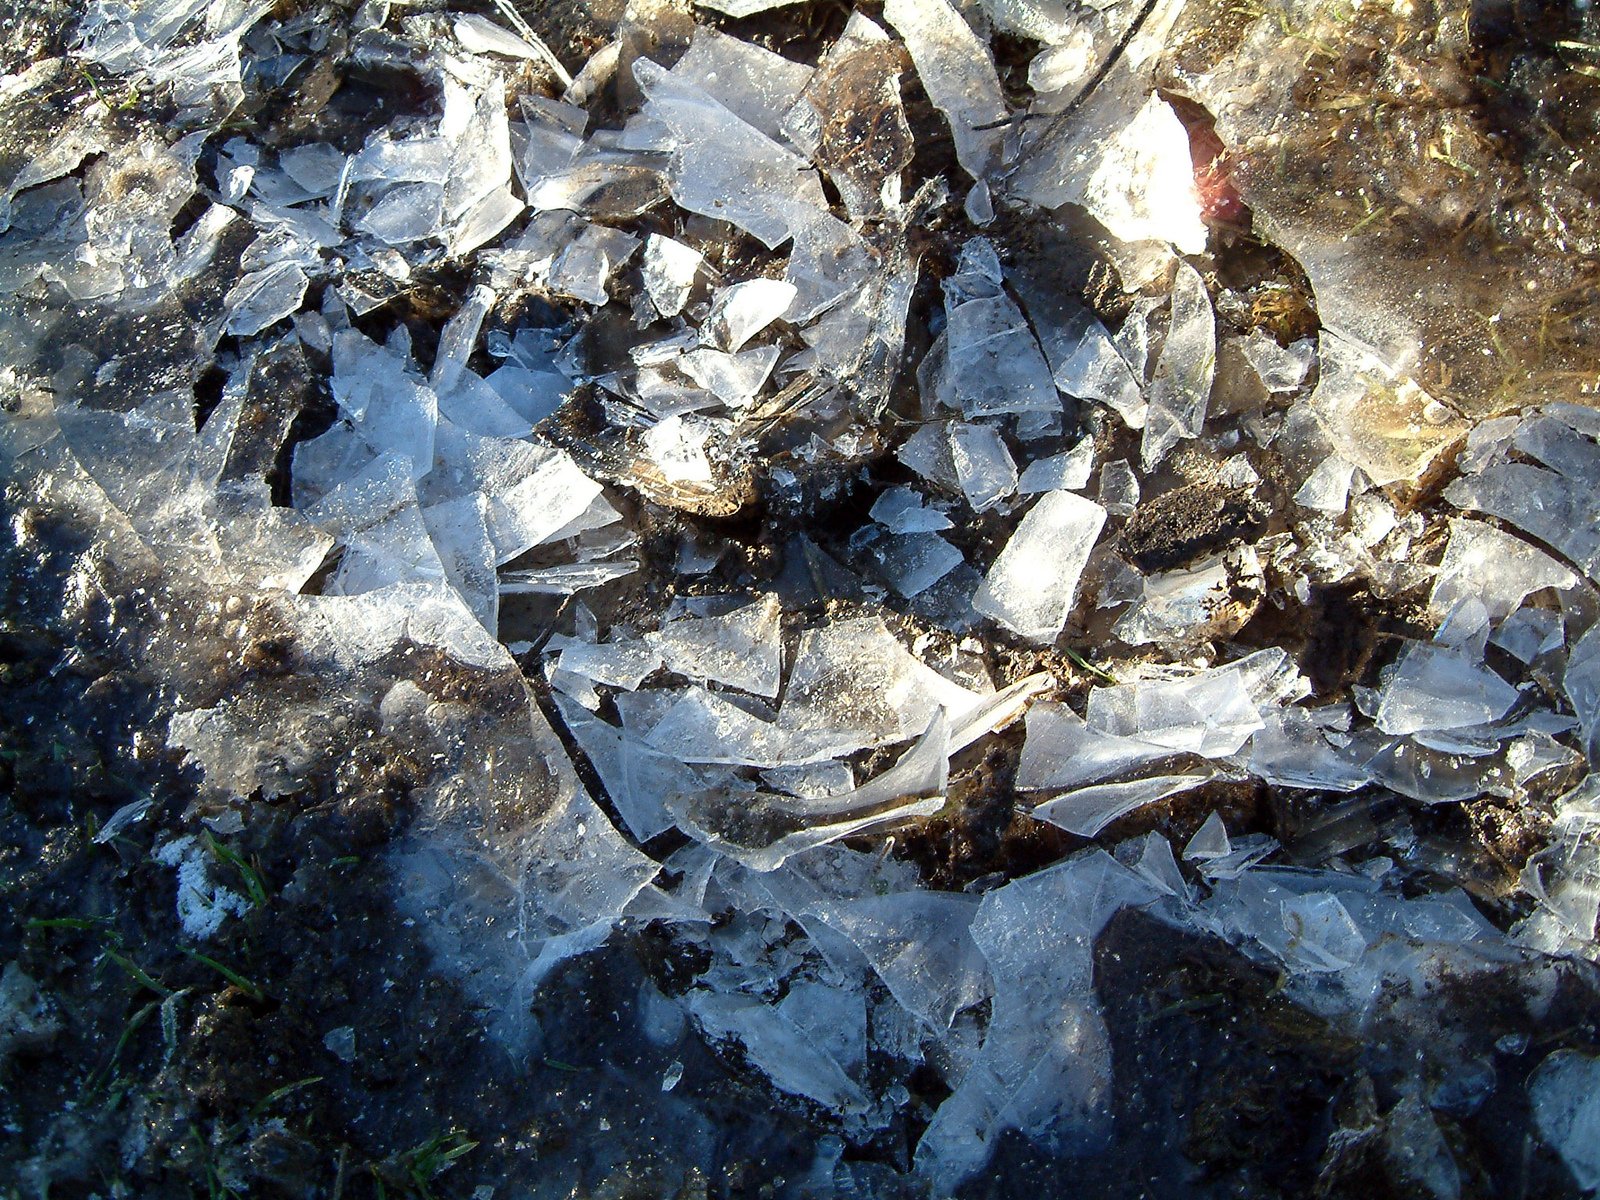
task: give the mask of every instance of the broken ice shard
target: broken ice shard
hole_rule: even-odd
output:
[[[1196,270],[1185,262],[1179,262],[1172,297],[1170,330],[1152,379],[1141,450],[1141,465],[1147,473],[1157,465],[1180,439],[1198,437],[1204,425],[1215,370],[1216,354],[1215,320],[1205,283]]]
[[[1082,837],[1094,837],[1103,829],[1121,817],[1139,808],[1201,785],[1213,777],[1208,772],[1179,775],[1167,775],[1126,782],[1094,785],[1064,794],[1039,805],[1029,814],[1036,819],[1043,820]]]
[[[1045,493],[1027,513],[996,560],[973,599],[974,608],[1031,641],[1050,642],[1060,634],[1075,602],[1079,579],[1107,518],[1105,508],[1065,490]]]
[[[928,96],[947,118],[955,143],[957,160],[965,171],[979,181],[997,171],[1002,165],[1007,107],[988,47],[979,40],[960,12],[947,0],[888,0],[883,15],[904,40]]]
[[[1580,1190],[1588,1192],[1600,1186],[1600,1059],[1571,1050],[1558,1050],[1544,1059],[1529,1078],[1528,1091],[1535,1123],[1543,1140],[1559,1154]]]
[[[1016,489],[1018,478],[1015,465],[999,432],[990,426],[955,421],[949,428],[951,456],[959,484],[974,512],[983,512],[999,503]]]
[[[793,284],[781,280],[754,279],[720,290],[714,298],[704,326],[704,335],[710,344],[721,350],[738,352],[749,339],[783,316],[794,302],[797,290]]]
[[[721,616],[691,617],[665,623],[657,633],[650,635],[649,641],[668,668],[693,679],[710,679],[769,699],[777,697],[781,664],[780,609],[775,597],[769,596]]]
[[[651,301],[662,316],[671,317],[682,313],[704,260],[699,252],[670,237],[652,233],[646,242],[643,264],[644,283]]]
[[[1518,699],[1519,691],[1474,657],[1452,649],[1415,642],[1406,643],[1397,662],[1383,684],[1376,719],[1379,728],[1388,734],[1409,734],[1427,730],[1449,729],[1490,724],[1504,715]]]

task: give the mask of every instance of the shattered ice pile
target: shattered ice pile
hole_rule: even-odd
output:
[[[194,657],[153,646],[175,710],[164,739],[200,769],[210,801],[277,801],[335,770],[346,738],[371,737],[417,768],[414,826],[389,849],[401,907],[519,1055],[538,1044],[532,997],[553,970],[629,925],[666,928],[688,966],[669,999],[704,1035],[858,1146],[905,1120],[915,1079],[936,1078],[909,1167],[938,1190],[973,1178],[1011,1131],[1054,1157],[1095,1153],[1113,1137],[1111,1047],[1093,951],[1123,909],[1229,944],[1278,971],[1293,1002],[1355,1028],[1437,980],[1595,955],[1600,819],[1587,769],[1600,737],[1600,425],[1592,408],[1558,401],[1485,420],[1430,393],[1338,305],[1301,329],[1280,280],[1235,288],[1219,268],[1186,117],[1155,84],[1178,8],[892,1],[802,63],[706,24],[629,24],[572,79],[541,42],[480,17],[379,9],[340,52],[369,72],[404,75],[428,100],[412,113],[371,112],[358,138],[289,140],[212,128],[269,74],[262,46],[302,59],[331,50],[266,4],[91,5],[78,53],[97,68],[171,89],[190,133],[128,132],[92,97],[9,178],[0,237],[0,462],[14,486],[86,523],[109,553],[273,627],[301,692],[264,673],[197,688]],[[1024,875],[1005,862],[962,892],[934,887],[895,846],[961,814],[982,759],[1014,828],[1055,839],[1061,861]],[[1424,828],[1483,802],[1549,818],[1510,902],[1467,877]],[[1545,1134],[1584,1180],[1596,1170],[1573,1131],[1595,1116],[1570,1094],[1593,1063],[1559,1060],[1530,1084]],[[189,834],[174,830],[159,855],[185,879],[184,928],[203,939],[240,911]],[[1038,41],[1029,108],[1012,113],[987,40],[989,22]],[[903,85],[926,96],[967,182],[921,177]],[[1406,614],[1374,630],[1307,633],[1342,602]],[[1295,829],[1241,795],[1276,796],[1314,815]],[[1204,76],[1189,91],[1235,102],[1242,79]],[[1305,261],[1319,302],[1331,266],[1320,254]],[[29,84],[5,84],[0,113],[29,103]],[[709,7],[738,18],[773,6],[721,0]]]

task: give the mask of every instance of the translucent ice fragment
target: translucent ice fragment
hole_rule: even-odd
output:
[[[664,806],[663,797],[699,786],[703,783],[687,766],[599,719],[572,700],[558,695],[557,704],[567,727],[599,777],[607,793],[631,833],[642,842],[651,839],[671,827],[672,818]]]
[[[773,346],[760,346],[732,354],[704,347],[688,352],[677,363],[685,375],[730,408],[737,410],[748,407],[765,385],[779,357],[779,349]]]
[[[798,291],[793,284],[785,281],[761,278],[746,281],[718,291],[715,295],[703,331],[710,344],[723,351],[736,352],[752,337],[783,316],[788,311]]]
[[[1280,346],[1274,337],[1262,330],[1256,329],[1242,341],[1243,353],[1268,391],[1278,393],[1293,391],[1303,383],[1316,354],[1316,344],[1310,339],[1303,339],[1285,347]]]
[[[884,539],[869,550],[876,563],[877,574],[899,595],[908,598],[920,595],[964,562],[962,552],[936,532],[917,532]]]
[[[1138,477],[1125,459],[1116,459],[1103,465],[1100,474],[1099,491],[1100,501],[1108,514],[1118,516],[1130,516],[1138,506],[1140,491]]]
[[[935,710],[948,710],[957,725],[981,706],[983,698],[942,676],[908,652],[877,617],[835,622],[802,635],[783,699],[779,720],[811,760],[847,754],[864,747],[900,742],[926,728]]]
[[[1026,717],[1027,734],[1016,779],[1018,789],[1026,791],[1072,788],[1106,779],[1172,756],[1172,750],[1133,738],[1111,736],[1091,728],[1066,705],[1047,702],[1033,705]]]
[[[599,644],[570,639],[552,639],[546,648],[559,650],[558,664],[561,670],[601,683],[627,690],[636,690],[645,678],[663,665],[662,657],[646,639],[628,638]]]
[[[1122,907],[1152,902],[1161,892],[1103,852],[1093,851],[985,894],[971,932],[994,978],[993,1012],[983,1046],[952,1095],[941,1105],[915,1151],[916,1172],[948,1190],[984,1166],[997,1140],[1008,1130],[1017,1130],[1049,1154],[1081,1154],[1101,1145],[1110,1132],[1111,1072],[1109,1039],[1094,996],[1093,945],[1107,922]]]
[[[1529,1077],[1528,1092],[1535,1124],[1543,1141],[1555,1150],[1569,1170],[1580,1191],[1591,1191],[1600,1186],[1600,1059],[1574,1050],[1562,1049],[1548,1055]]]
[[[1078,582],[1107,516],[1102,506],[1065,491],[1045,493],[1025,515],[973,598],[973,608],[1031,641],[1048,642],[1058,637],[1075,602]]]
[[[1229,855],[1233,848],[1225,826],[1219,814],[1212,811],[1186,845],[1182,854],[1185,861],[1206,862],[1221,859]]]
[[[903,38],[928,96],[949,122],[960,166],[975,179],[983,179],[1002,166],[1005,118],[1009,115],[990,52],[949,0],[888,0],[883,17]]]
[[[646,243],[643,262],[644,281],[647,293],[659,313],[667,318],[681,313],[687,302],[698,273],[704,262],[701,253],[676,240],[661,234],[651,234]]]
[[[762,1070],[780,1090],[809,1099],[830,1111],[845,1114],[864,1112],[871,1105],[868,1096],[832,1056],[822,1049],[781,1010],[745,993],[695,989],[689,994],[688,1007],[706,1037],[713,1042],[737,1041],[749,1060]],[[852,993],[854,1003],[861,1009],[861,1023],[866,1021],[860,993]]]
[[[784,119],[814,74],[812,68],[785,58],[762,47],[702,25],[694,30],[688,50],[672,68],[673,78],[703,90],[741,120],[775,141],[782,137]]]
[[[894,533],[901,534],[932,532],[950,528],[951,522],[948,516],[938,509],[925,507],[922,495],[908,488],[892,487],[885,490],[874,503],[868,515]]]
[[[1094,445],[1092,437],[1085,437],[1071,450],[1032,462],[1024,469],[1017,486],[1018,493],[1029,495],[1047,491],[1063,490],[1078,491],[1086,487],[1092,475]]]
[[[1093,837],[1117,819],[1139,808],[1201,785],[1213,777],[1208,772],[1178,775],[1165,775],[1127,782],[1093,785],[1051,799],[1033,809],[1029,815],[1083,837]]]
[[[990,991],[989,971],[969,932],[977,907],[976,898],[949,893],[916,890],[841,900],[822,906],[819,913],[827,924],[853,941],[898,1001],[914,1015],[936,1030],[948,1029],[956,1013],[982,1000]]]
[[[682,416],[672,416],[658,422],[645,432],[641,440],[644,451],[668,484],[706,485],[715,481],[716,476],[706,450],[708,442],[714,435],[713,427],[702,421]]]
[[[938,392],[939,400],[971,417],[1033,411],[1057,412],[1062,404],[1048,365],[1018,306],[1008,297],[1002,294],[947,304],[946,359]]]
[[[1450,520],[1450,540],[1430,598],[1430,611],[1435,617],[1444,618],[1470,597],[1484,604],[1488,618],[1498,624],[1518,608],[1528,595],[1546,588],[1566,589],[1575,586],[1579,577],[1545,553],[1521,539],[1485,523],[1459,518]]]
[[[1170,330],[1152,379],[1141,450],[1141,464],[1146,473],[1159,463],[1180,439],[1198,437],[1204,425],[1215,371],[1216,357],[1215,318],[1205,284],[1196,269],[1180,261],[1173,289]]]
[[[665,623],[648,641],[669,668],[692,679],[709,679],[767,698],[776,698],[779,689],[782,651],[780,619],[782,613],[776,598],[771,595],[722,616],[685,618]]]
[[[1500,518],[1564,555],[1592,579],[1600,577],[1600,533],[1592,519],[1592,483],[1568,479],[1553,471],[1527,463],[1507,462],[1486,467],[1480,473],[1457,479],[1444,490],[1445,499],[1458,508],[1476,511]]]
[[[440,332],[438,347],[429,379],[430,385],[437,391],[447,390],[455,384],[476,346],[483,322],[494,304],[495,294],[491,288],[481,285],[472,290],[466,301]]]
[[[1024,154],[1013,186],[1023,196],[1049,209],[1071,202],[1083,206],[1120,241],[1167,243],[1185,255],[1203,252],[1207,239],[1187,130],[1169,104],[1159,95],[1130,81],[1120,89],[1103,88],[1083,117],[1063,138],[1047,133]]]
[[[994,427],[954,421],[949,427],[951,454],[959,485],[975,512],[983,512],[997,504],[1015,491],[1018,482],[1016,468],[1003,439]]]
[[[1407,643],[1391,673],[1385,678],[1375,720],[1384,733],[1401,735],[1425,731],[1485,725],[1500,719],[1518,699],[1519,692],[1483,663],[1456,650],[1415,642]]]
[[[732,222],[773,249],[828,212],[819,177],[807,162],[741,119],[699,87],[675,78],[649,59],[639,59],[634,66],[635,75],[649,98],[643,114],[667,131],[666,144],[647,147],[672,151],[667,173],[671,194],[680,206],[692,212]],[[709,145],[719,148],[715,155],[704,151]]]
[[[235,336],[251,337],[297,311],[303,302],[309,281],[303,269],[293,262],[284,262],[241,277],[228,293],[224,301],[228,309],[227,332]]]
[[[896,457],[914,472],[931,483],[953,487],[958,484],[946,426],[940,422],[921,425],[897,451]]]
[[[682,829],[731,858],[756,871],[773,871],[795,854],[889,822],[931,814],[941,808],[948,777],[949,723],[941,709],[927,730],[896,764],[853,791],[819,800],[773,794],[711,789],[670,797],[667,803]]]
[[[1445,450],[1468,430],[1466,421],[1435,401],[1411,380],[1395,376],[1365,350],[1324,329],[1321,338],[1321,363],[1318,383],[1307,403],[1340,456],[1363,471],[1375,485],[1416,481]]]

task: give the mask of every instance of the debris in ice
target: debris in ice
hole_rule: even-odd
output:
[[[1408,379],[1396,377],[1367,352],[1325,329],[1322,335],[1319,380],[1307,403],[1342,460],[1360,469],[1376,485],[1417,481],[1443,452],[1466,432],[1466,423]]]
[[[935,813],[943,806],[948,775],[949,721],[941,708],[926,731],[895,765],[852,791],[818,800],[733,790],[697,792],[670,797],[667,802],[680,827],[729,857],[757,871],[772,871],[795,854],[887,823]]]
[[[1045,493],[1029,510],[997,558],[973,598],[973,607],[1030,641],[1049,642],[1059,636],[1075,603],[1079,579],[1106,520],[1106,509],[1065,490]]]

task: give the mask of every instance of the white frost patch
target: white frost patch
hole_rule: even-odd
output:
[[[185,933],[198,940],[208,939],[214,935],[228,915],[242,916],[250,906],[245,897],[217,884],[211,877],[209,856],[194,836],[184,836],[165,843],[152,856],[159,864],[176,867],[178,876],[177,913]]]

